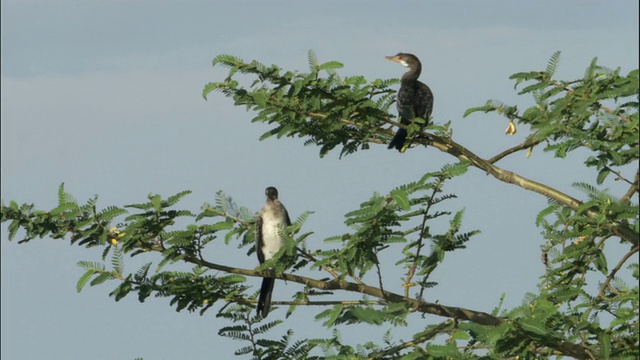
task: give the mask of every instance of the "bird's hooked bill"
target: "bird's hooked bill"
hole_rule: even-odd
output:
[[[400,56],[396,55],[392,56],[385,56],[385,59],[399,63],[403,65],[404,66],[408,66],[408,65]]]

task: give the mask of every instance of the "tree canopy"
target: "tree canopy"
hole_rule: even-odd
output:
[[[203,98],[219,93],[254,113],[253,122],[269,123],[270,129],[259,139],[301,137],[307,145],[318,146],[321,157],[335,150],[342,157],[389,142],[395,126],[406,127],[414,145],[407,151],[435,149],[451,155],[453,162],[389,190],[382,190],[345,215],[345,223],[351,231],[307,244],[314,235],[303,227],[311,212],[302,213],[283,233],[286,244],[273,259],[252,270],[210,260],[210,251],[238,251],[231,248],[245,248],[248,255],[253,253],[255,214],[220,191],[214,203],[197,210],[181,209],[180,201],[190,190],[167,196],[149,194],[147,202],[118,206],[99,206],[97,197],[79,203],[62,184],[58,190],[58,207],[47,210],[13,200],[3,201],[1,221],[8,224],[9,237],[26,244],[38,238],[67,239],[75,246],[103,249],[102,258],[78,262],[85,272],[78,281],[77,290],[105,283],[117,284],[110,295],[117,301],[134,293],[142,303],[151,296],[168,298],[176,309],[204,314],[213,309],[220,325],[219,335],[239,341],[236,354],[261,359],[291,358],[380,359],[545,358],[566,357],[580,359],[637,358],[640,354],[638,263],[639,230],[638,215],[639,172],[638,69],[625,74],[591,62],[581,79],[563,80],[554,78],[561,53],[553,54],[544,70],[512,74],[518,94],[533,98],[533,106],[523,109],[494,100],[468,110],[463,116],[479,112],[495,115],[507,124],[507,132],[527,131],[526,141],[486,159],[453,140],[453,124],[435,119],[423,128],[424,118],[405,126],[393,120],[396,78],[368,80],[361,76],[340,76],[341,62],[320,62],[312,51],[308,52],[309,72],[289,71],[228,55],[217,55],[212,64],[229,69],[226,79],[204,85]],[[429,298],[427,290],[439,284],[433,273],[447,258],[446,254],[462,249],[483,229],[468,229],[464,224],[464,209],[450,210],[449,201],[457,195],[446,190],[450,179],[466,176],[471,167],[482,171],[503,183],[517,186],[549,199],[534,221],[540,229],[541,270],[537,293],[527,294],[522,305],[508,310],[499,302],[491,313],[476,309],[442,304]],[[594,176],[572,185],[584,194],[580,199],[496,165],[502,158],[540,148],[567,162],[567,154],[581,149],[587,156],[582,161]],[[256,290],[247,280],[265,275],[274,276],[296,286],[292,299],[275,299],[274,304],[287,307],[286,318],[303,307],[316,311],[315,319],[328,330],[325,337],[296,339],[296,326],[283,319],[263,319],[255,314]],[[388,326],[384,339],[351,345],[340,338],[340,326]],[[402,276],[400,280],[380,269],[380,257],[396,259],[395,268]],[[625,193],[613,194],[602,186],[611,180],[627,184]],[[131,273],[123,267],[128,257],[144,258],[144,265]],[[394,329],[407,326],[414,334],[410,340],[393,340]],[[280,339],[271,335],[277,325],[291,328]],[[605,248],[621,248],[623,256],[611,257]]]

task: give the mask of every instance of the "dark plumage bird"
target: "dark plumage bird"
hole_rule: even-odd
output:
[[[265,191],[267,199],[266,203],[258,215],[256,233],[256,251],[260,264],[272,258],[280,249],[284,245],[284,241],[280,235],[280,231],[292,224],[285,206],[278,200],[278,190],[274,187],[267,187]],[[263,278],[257,306],[257,312],[264,318],[268,315],[270,308],[272,294],[275,282],[275,278],[268,278]]]
[[[409,125],[414,118],[418,117],[428,121],[433,108],[433,94],[430,88],[425,84],[417,80],[421,73],[421,63],[415,55],[406,53],[399,53],[394,56],[386,56],[387,59],[401,64],[410,69],[401,77],[401,85],[397,94],[397,107],[400,124]],[[407,134],[407,129],[399,128],[388,146],[389,149],[394,148],[401,152],[405,151],[409,144],[405,145]]]

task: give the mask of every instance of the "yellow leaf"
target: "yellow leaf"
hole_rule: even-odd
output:
[[[505,131],[505,134],[510,135],[514,135],[517,131],[517,129],[515,124],[511,119],[507,128]]]

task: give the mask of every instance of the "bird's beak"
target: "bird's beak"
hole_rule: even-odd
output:
[[[401,57],[397,56],[385,56],[385,59],[395,62],[399,63],[404,66],[408,66],[407,64]]]
[[[400,62],[399,57],[397,56],[385,56],[385,59],[396,62]]]

